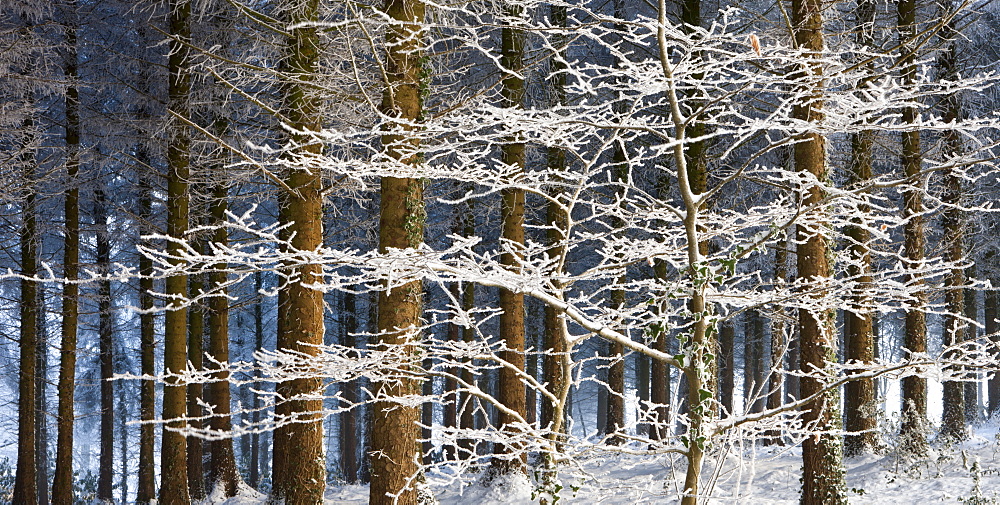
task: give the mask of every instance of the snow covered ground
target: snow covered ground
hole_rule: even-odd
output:
[[[996,424],[978,428],[970,439],[958,445],[933,444],[929,457],[920,461],[903,461],[890,449],[885,455],[847,459],[847,481],[852,504],[897,505],[943,503],[973,505],[1000,504],[1000,438]],[[645,457],[606,454],[595,456],[578,467],[561,474],[562,490],[560,503],[631,505],[642,503],[668,504],[677,502],[677,495],[683,476],[683,465],[676,464],[668,457]],[[705,491],[712,496],[702,503],[718,504],[798,504],[801,452],[799,448],[758,448],[731,452],[720,466],[715,459],[706,466],[707,486]],[[476,484],[458,485],[446,470],[428,474],[430,485],[442,505],[517,505],[533,503],[531,486],[527,481],[497,484],[487,487]],[[326,503],[342,505],[366,504],[368,491],[365,486],[340,486],[328,490]],[[209,499],[205,505],[257,505],[263,503],[263,496],[247,490],[241,496],[225,501]]]

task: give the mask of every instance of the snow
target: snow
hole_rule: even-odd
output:
[[[847,483],[852,504],[893,505],[942,503],[986,504],[1000,503],[1000,434],[996,423],[978,427],[969,439],[959,444],[933,444],[928,457],[918,461],[903,460],[889,448],[887,453],[846,459]],[[560,474],[562,489],[560,503],[631,505],[643,503],[669,504],[678,502],[677,491],[683,478],[682,466],[673,466],[667,457],[630,456],[617,454],[596,457],[577,468]],[[701,502],[708,504],[745,504],[792,505],[798,503],[801,460],[800,447],[757,447],[745,452],[732,447],[720,468],[715,469],[715,460],[707,461],[705,491],[711,497]],[[525,505],[533,503],[531,483],[526,478],[500,481],[487,486],[476,483],[460,487],[446,468],[428,474],[428,481],[441,505]],[[328,488],[325,505],[360,505],[368,503],[368,487],[359,485],[342,485]],[[202,505],[264,505],[267,497],[243,486],[239,496],[225,500],[215,497],[204,501]]]

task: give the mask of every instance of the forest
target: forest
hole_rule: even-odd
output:
[[[0,0],[0,468],[0,503],[280,504],[621,503],[877,503],[879,489],[909,485],[909,496],[956,468],[963,472],[960,504],[1000,503],[1000,325],[1000,209],[999,9],[990,0],[473,0],[451,3],[399,0]],[[764,485],[776,466],[794,500]],[[877,481],[855,484],[865,461]]]

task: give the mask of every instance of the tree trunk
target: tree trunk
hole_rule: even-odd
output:
[[[512,365],[516,370],[505,366],[499,370],[499,402],[521,418],[499,411],[498,428],[508,436],[516,437],[519,430],[515,430],[511,425],[523,421],[526,411],[525,387],[519,375],[524,369],[525,326],[524,315],[524,295],[500,288],[500,309],[499,336],[506,350],[500,352],[500,359]],[[501,241],[505,249],[500,258],[501,264],[513,271],[520,271],[520,265],[523,260],[525,190],[517,188],[508,188],[501,191]],[[518,75],[522,71],[525,34],[513,26],[504,26],[501,30],[501,67],[505,74],[501,87],[502,105],[507,108],[517,109],[522,108],[525,90],[523,78]],[[493,451],[498,454],[519,454],[512,459],[509,455],[492,458],[492,469],[497,473],[524,472],[525,455],[519,447],[497,444]],[[520,171],[524,171],[525,159],[525,144],[512,136],[501,147],[501,162]],[[522,8],[515,2],[507,2],[502,7],[505,17],[517,20],[522,14]]]
[[[976,381],[965,382],[965,407],[966,423],[979,424],[983,421],[982,406],[982,400],[980,391],[983,375],[981,371],[975,371]],[[964,311],[965,317],[977,323],[979,319],[978,289],[966,288],[964,298],[965,304]],[[965,340],[975,341],[979,339],[978,327],[974,324],[970,324],[966,330]],[[968,278],[973,279],[977,277],[976,266],[972,265],[968,270]],[[971,245],[967,240],[966,247]]]
[[[467,393],[462,395],[460,406],[459,421],[461,430],[471,430],[476,428],[476,406],[479,400]],[[463,311],[468,312],[475,308],[475,283],[466,283],[461,286],[462,294],[462,305]],[[460,438],[459,443],[459,457],[465,459],[474,457],[475,441],[470,438]],[[470,210],[466,215],[464,226],[464,237],[472,237],[475,233],[475,227],[474,216]],[[471,386],[475,384],[475,374],[468,368],[463,368],[461,379],[466,384]],[[475,340],[475,329],[471,327],[463,328],[462,335],[463,342],[470,343]],[[472,363],[467,363],[472,367]]]
[[[58,382],[57,445],[52,494],[52,505],[73,505],[73,445],[75,421],[75,402],[76,364],[79,318],[79,286],[71,281],[63,284],[62,297],[60,355],[60,370]],[[68,0],[66,7],[66,48],[65,75],[70,84],[66,91],[66,129],[65,133],[67,182],[64,209],[64,226],[63,277],[69,281],[77,279],[79,275],[80,224],[79,192],[80,138],[80,100],[76,82],[78,74],[77,35],[77,0]]]
[[[801,370],[811,375],[801,378],[801,394],[803,399],[820,393],[818,398],[804,408],[802,419],[816,434],[803,441],[803,481],[801,505],[834,505],[847,503],[842,447],[839,436],[829,432],[840,429],[839,399],[836,388],[824,392],[825,381],[812,375],[815,370],[823,370],[836,361],[835,313],[831,310],[812,310],[800,309],[798,321],[801,351]],[[814,285],[828,282],[833,276],[829,246],[821,231],[799,224],[797,231],[798,248],[797,274],[805,283]],[[822,4],[821,0],[792,0],[795,42],[800,49],[811,51],[811,58],[819,58],[824,48],[823,39]],[[803,121],[820,121],[822,114],[822,81],[811,81],[822,77],[823,67],[819,61],[804,63],[799,78],[804,81],[809,96],[793,108],[793,117]],[[797,171],[810,173],[822,182],[827,180],[825,140],[820,134],[808,133],[794,148],[794,160]],[[820,207],[824,198],[824,190],[814,185],[801,196],[804,208]],[[819,223],[825,222],[825,216],[820,216]]]
[[[321,154],[322,146],[310,133],[321,130],[321,98],[310,82],[316,78],[320,63],[318,27],[308,24],[319,19],[319,0],[307,0],[296,5],[286,14],[290,26],[295,26],[286,40],[287,59],[284,68],[288,81],[284,91],[285,113],[290,131],[303,133],[290,133],[287,141],[291,148],[284,158],[288,164],[286,182],[291,190],[283,195],[279,219],[288,226],[285,236],[294,251],[315,251],[323,245],[322,181],[319,167],[312,161]],[[284,500],[287,505],[310,505],[322,503],[326,477],[322,416],[323,402],[315,397],[323,388],[322,379],[306,377],[279,382],[276,387],[280,401],[275,407],[275,416],[280,419],[297,420],[274,429],[273,479],[273,499]],[[315,264],[287,266],[288,273],[293,280],[279,290],[277,345],[279,350],[310,356],[317,355],[324,340],[323,298],[321,292],[308,286],[322,281],[322,268]]]
[[[34,281],[20,279],[19,373],[18,412],[18,452],[12,503],[29,505],[36,504],[38,499],[36,430],[37,416],[36,406],[38,393],[37,376],[38,327],[37,286]],[[30,153],[30,144],[26,143],[25,154],[20,158],[24,165],[24,176],[25,192],[21,206],[22,224],[19,233],[19,241],[21,261],[21,274],[26,277],[34,277],[37,272],[38,241],[34,179],[35,157]],[[31,121],[25,121],[26,127],[31,128]]]
[[[564,423],[570,387],[570,351],[568,347],[565,322],[552,306],[546,305],[544,311],[544,345],[543,374],[547,388],[558,399],[543,398],[541,402],[541,413],[540,424],[551,442],[551,451],[560,450],[566,428]],[[556,259],[555,276],[560,273],[565,254],[565,242],[568,229],[568,217],[558,205],[550,201],[546,207],[546,237],[549,247],[549,257]],[[567,78],[564,52],[557,58],[550,58],[549,78],[553,102],[557,105],[565,104]],[[566,152],[558,148],[550,147],[547,152],[547,166],[557,180],[560,172],[567,170]],[[554,483],[553,454],[542,454],[543,473],[541,487],[551,490]],[[560,5],[550,5],[549,16],[553,26],[565,27],[567,22],[567,7]],[[560,199],[561,189],[555,184],[549,191],[551,199]],[[551,496],[543,495],[539,502],[547,504]],[[561,297],[562,286],[557,283],[554,288]],[[557,37],[556,44],[561,46],[562,40]]]
[[[1000,316],[1000,291],[996,290],[988,290],[984,292],[984,330],[987,335],[990,335],[991,353],[994,357],[1000,359],[1000,322],[997,321]],[[989,380],[987,394],[990,417],[995,418],[1000,412],[1000,374],[995,373]]]
[[[359,379],[342,384],[344,403],[352,408],[341,415],[340,430],[340,457],[342,473],[347,484],[356,484],[358,480],[358,461],[357,457],[359,432],[358,431],[358,413],[361,409],[361,405],[355,406],[360,399],[359,390]],[[344,338],[343,345],[353,347],[360,351],[362,347],[361,342],[357,341],[355,336],[358,332],[356,294],[348,291],[344,293]]]
[[[187,309],[172,300],[164,318],[164,372],[168,377],[163,388],[163,419],[168,421],[163,427],[161,439],[161,468],[160,505],[188,505],[190,501],[187,473],[187,439],[175,431],[186,426],[182,418],[186,411],[186,387],[177,379],[168,376],[185,371],[187,358]],[[167,236],[184,240],[189,225],[190,136],[187,127],[174,118],[171,122],[171,140],[167,149],[168,166],[167,185]],[[189,50],[183,41],[190,40],[190,0],[170,0],[169,5],[169,33],[177,39],[171,39],[168,64],[170,77],[169,88],[169,106],[172,111],[184,117],[189,115],[189,98],[191,83],[189,68]],[[166,279],[166,296],[184,299],[187,294],[187,275],[175,274]],[[166,251],[175,256],[181,252],[180,245],[169,241]],[[173,259],[172,265],[182,266],[181,260]]]
[[[111,280],[100,280],[98,284],[99,335],[100,389],[101,418],[100,423],[100,449],[97,494],[98,501],[113,502],[114,448],[114,384],[112,380],[114,373],[113,315]],[[102,188],[94,189],[94,219],[96,227],[96,261],[99,271],[106,273],[110,272],[110,255],[111,247],[107,221],[108,217],[106,197]]]
[[[868,365],[874,361],[876,343],[873,325],[875,314],[871,309],[872,301],[867,294],[872,282],[871,255],[869,249],[870,234],[863,224],[863,217],[852,219],[852,225],[846,231],[850,261],[847,271],[848,278],[857,284],[850,298],[852,310],[845,312],[845,361]],[[846,429],[849,433],[845,438],[845,454],[851,456],[874,452],[877,445],[877,428],[875,382],[872,378],[856,379],[845,385],[845,417]],[[852,157],[849,184],[853,186],[863,186],[872,176],[873,149],[876,134],[872,131],[865,130],[852,135]],[[874,0],[859,0],[856,12],[857,42],[864,47],[873,47],[876,15],[876,5]],[[869,209],[866,204],[858,209],[866,213]]]
[[[422,115],[421,85],[423,38],[422,28],[425,6],[420,0],[387,0],[384,11],[388,18],[397,22],[389,26],[386,32],[386,67],[388,80],[381,107],[383,113],[401,119],[391,127],[402,132],[382,135],[382,148],[390,158],[402,164],[411,165],[420,161],[413,152],[420,142],[405,133],[414,128],[407,123],[419,120]],[[383,400],[375,403],[373,410],[371,450],[371,483],[369,500],[372,505],[391,504],[414,505],[420,500],[415,483],[422,478],[415,458],[421,448],[417,445],[419,409]],[[423,242],[425,213],[422,182],[417,179],[385,177],[381,183],[381,203],[379,225],[379,251],[384,253],[389,248],[415,248]],[[406,355],[416,355],[422,307],[423,283],[416,281],[379,294],[378,323],[380,348],[402,346]],[[419,382],[413,377],[376,385],[379,398],[392,398],[419,393]]]
[[[251,444],[250,467],[248,473],[249,485],[255,489],[259,486],[261,471],[260,467],[261,455],[262,434],[255,432],[251,436]],[[263,386],[261,379],[262,373],[260,369],[255,368],[254,375],[251,422],[253,426],[260,426],[262,405],[259,392]],[[263,308],[261,299],[254,306],[255,351],[263,350],[264,342]],[[263,286],[263,272],[257,271],[254,276],[255,293],[261,293]]]
[[[610,445],[622,445],[626,440],[616,433],[625,430],[625,367],[624,346],[617,342],[608,342],[607,347],[609,363],[607,382],[608,386],[607,397],[607,405],[604,434],[610,435],[607,441]],[[612,176],[616,185],[615,194],[624,207],[629,175],[624,140],[618,139],[613,144],[612,163]],[[626,302],[626,293],[623,287],[612,289],[610,296],[610,306],[617,310],[623,310]],[[625,0],[614,0],[614,12],[617,19],[627,19]],[[613,221],[614,230],[624,230],[625,224],[621,218],[615,217]],[[625,101],[619,98],[615,108],[616,113],[624,114]],[[627,281],[627,276],[624,270],[618,281],[620,286],[624,286]],[[625,28],[622,24],[616,24],[615,29],[623,33]],[[616,65],[621,66],[624,62],[616,59]],[[627,330],[621,327],[620,331],[627,334]]]
[[[432,428],[434,420],[434,402],[425,401],[421,406],[421,447],[422,461],[424,465],[431,465],[433,462],[433,432]],[[424,380],[421,386],[421,391],[423,395],[429,397],[434,394],[434,376],[428,375]],[[433,367],[433,359],[428,357],[423,360],[423,366],[424,370],[431,370]]]
[[[128,421],[129,423],[126,393],[125,388],[118,388],[119,394],[122,396],[118,398],[117,412],[119,451],[121,470],[119,478],[119,495],[121,504],[127,503],[128,499],[128,482],[130,477],[129,466],[129,458]],[[121,355],[122,351],[120,346],[117,354]],[[119,363],[119,373],[121,367],[121,363]]]
[[[188,313],[188,361],[191,370],[200,371],[204,369],[205,311],[203,301],[190,306]],[[197,437],[188,437],[187,464],[189,494],[192,500],[202,500],[206,497],[204,457],[205,453],[204,439]],[[188,425],[192,430],[203,430],[204,422],[200,419],[205,415],[201,403],[205,401],[202,383],[192,383],[187,386],[187,414],[189,418]],[[193,296],[204,291],[204,274],[196,274],[189,277],[189,291]],[[208,249],[200,237],[194,247],[204,254]],[[200,197],[196,205],[196,215],[200,215],[203,209]]]
[[[642,419],[645,415],[645,411],[651,400],[650,391],[650,357],[644,354],[635,354],[636,384],[636,395],[638,402],[637,418]],[[651,437],[651,431],[648,422],[637,423],[637,433]]]
[[[155,426],[152,422],[155,418],[155,383],[152,377],[156,376],[155,363],[155,316],[150,312],[154,303],[151,293],[154,287],[152,276],[153,268],[153,261],[145,255],[139,255],[139,299],[141,311],[140,316],[140,351],[141,373],[148,378],[140,382],[140,418],[143,422],[140,429],[138,472],[137,503],[143,505],[151,503],[156,497],[154,452],[155,448]],[[152,190],[149,183],[148,175],[142,174],[140,178],[139,199],[139,208],[140,218],[143,223],[151,223],[152,215],[151,196]],[[144,161],[144,151],[140,151],[136,154],[140,161]]]
[[[210,456],[209,491],[219,489],[224,497],[236,496],[238,479],[232,438],[226,438],[210,441]],[[209,354],[214,358],[210,368],[219,369],[218,363],[224,365],[229,363],[229,299],[223,296],[216,296],[208,299],[208,310]],[[228,372],[220,371],[212,375],[215,382],[208,383],[208,403],[214,406],[214,411],[209,423],[212,430],[218,432],[228,432],[232,430],[231,409],[231,392]],[[220,225],[226,221],[226,212],[228,208],[228,190],[225,184],[219,184],[214,187],[213,199],[210,208],[211,220]],[[209,274],[209,289],[218,291],[223,295],[227,293],[226,287],[221,287],[229,280],[226,271],[227,264],[216,264],[215,271]],[[228,244],[228,233],[226,228],[220,226],[213,234],[211,240],[216,244],[224,246]]]
[[[735,329],[731,320],[721,325],[720,334],[720,362],[719,366],[720,372],[720,401],[722,405],[722,415],[727,417],[734,414],[735,366],[735,348],[734,344],[735,336]]]
[[[925,256],[925,244],[922,194],[919,180],[922,163],[919,131],[902,132],[902,165],[911,186],[903,191],[904,209],[904,254],[908,268],[918,269]],[[904,450],[918,456],[926,455],[927,447],[926,435],[927,427],[926,413],[927,395],[926,379],[916,376],[909,376],[902,379],[902,422],[900,431],[905,437]],[[902,45],[901,72],[904,85],[912,85],[916,78],[915,49],[917,0],[900,0],[897,4],[899,38]],[[905,313],[905,332],[903,346],[910,353],[923,353],[927,351],[925,307],[927,303],[927,293],[922,290],[915,294],[916,299]],[[905,123],[915,123],[919,114],[915,107],[907,107],[902,110],[902,118]],[[909,284],[921,287],[924,283],[919,273],[910,274]]]
[[[965,260],[964,236],[965,218],[961,208],[963,187],[961,175],[953,168],[945,173],[944,202],[947,206],[944,211],[943,221],[945,254],[949,262],[959,264]],[[943,343],[945,347],[959,345],[966,340],[967,323],[962,320],[965,310],[965,273],[962,268],[953,267],[945,278],[947,312],[944,318],[944,330]],[[954,440],[962,440],[967,438],[966,426],[965,383],[957,381],[945,381],[943,396],[943,412],[941,434]],[[953,80],[957,78],[956,36],[953,19],[942,28],[941,37],[948,42],[947,49],[938,56],[943,78]],[[961,114],[961,104],[959,94],[952,94],[944,100],[944,121],[949,122],[959,121]],[[962,140],[959,132],[947,131],[943,133],[946,155],[959,155],[962,150]],[[946,359],[955,355],[945,352]]]
[[[783,403],[783,387],[785,372],[783,362],[786,350],[784,312],[783,308],[778,308],[779,316],[771,318],[770,358],[769,362],[770,370],[766,408],[770,410],[779,408]],[[774,262],[774,282],[776,287],[783,287],[787,280],[787,250],[782,243],[775,249]],[[780,431],[773,430],[768,432],[763,441],[764,445],[783,444]]]

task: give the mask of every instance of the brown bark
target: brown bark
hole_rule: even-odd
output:
[[[965,216],[961,209],[963,185],[961,176],[954,168],[945,172],[945,184],[944,203],[949,206],[944,209],[943,223],[947,261],[957,264],[965,260],[964,236]],[[965,311],[965,273],[962,268],[953,267],[945,278],[947,314],[944,318],[943,344],[947,347],[960,344],[966,340],[967,323],[962,320]],[[941,435],[957,441],[967,438],[966,426],[965,383],[956,381],[946,381],[943,386],[943,411]],[[941,36],[949,42],[946,50],[938,57],[944,79],[954,80],[957,76],[954,20],[942,27]],[[944,100],[944,121],[949,122],[960,120],[961,106],[959,95],[953,93]],[[947,155],[959,155],[963,147],[960,133],[948,130],[944,135],[945,150]],[[955,353],[946,353],[945,358],[953,357]]]
[[[36,430],[37,416],[36,405],[38,396],[37,381],[38,322],[37,287],[34,281],[22,279],[20,283],[19,376],[18,409],[18,452],[12,503],[30,505],[38,503]],[[34,157],[26,154],[21,158],[25,163],[24,183],[28,186],[21,208],[22,223],[19,235],[21,274],[28,278],[37,274],[37,237],[36,196],[32,186],[34,179]]]
[[[204,354],[205,318],[206,312],[201,302],[190,306],[188,313],[188,360],[191,370],[204,370]],[[206,496],[204,457],[205,453],[204,440],[199,437],[188,437],[187,457],[189,494],[193,500],[203,500]],[[204,422],[200,419],[205,415],[201,403],[205,401],[203,384],[199,383],[192,383],[187,386],[187,414],[189,418],[188,425],[192,430],[203,430]],[[194,295],[204,291],[204,274],[197,274],[189,277],[189,292]],[[195,247],[205,252],[207,246],[199,239]],[[200,201],[196,206],[200,211],[202,206]]]
[[[772,317],[770,327],[771,332],[770,345],[771,352],[769,361],[770,373],[766,403],[766,408],[770,410],[779,408],[783,403],[783,388],[785,372],[783,366],[783,361],[786,349],[785,334],[785,322],[780,312],[777,317]],[[787,250],[782,243],[775,249],[774,262],[774,282],[776,287],[784,286],[787,280]],[[776,444],[783,444],[779,430],[772,430],[767,433],[763,441],[765,445]],[[783,311],[780,307],[776,310]]]
[[[63,284],[62,297],[60,355],[60,369],[58,382],[57,439],[55,470],[52,488],[52,505],[73,505],[73,440],[75,421],[74,401],[76,376],[75,372],[76,364],[79,318],[79,286],[72,282]],[[76,82],[78,75],[77,34],[77,0],[68,0],[66,7],[66,48],[65,75],[70,84],[66,92],[66,129],[65,133],[67,182],[64,209],[64,226],[63,277],[69,281],[77,280],[79,273],[80,226],[79,189],[80,106],[79,93]]]
[[[848,277],[856,283],[856,288],[849,298],[853,308],[845,313],[845,361],[866,364],[874,363],[876,343],[873,324],[875,313],[869,309],[873,302],[867,294],[872,282],[871,255],[869,249],[870,234],[863,224],[863,217],[856,217],[846,231],[850,261],[847,271]],[[871,377],[852,381],[845,385],[845,428],[849,433],[845,438],[845,453],[850,456],[873,452],[877,445],[877,429],[875,381]],[[852,159],[849,184],[855,186],[865,185],[872,175],[874,132],[866,130],[852,135]],[[872,47],[876,8],[874,0],[859,0],[856,12],[857,42],[864,47]],[[866,204],[858,209],[864,213],[869,210]]]
[[[917,269],[925,257],[924,210],[919,178],[922,162],[919,131],[909,131],[902,134],[902,161],[904,172],[911,186],[904,191],[904,254],[908,268]],[[927,423],[926,416],[927,394],[926,379],[916,376],[909,376],[902,379],[902,419],[901,432],[908,438],[904,449],[917,455],[924,455],[927,451],[925,434]],[[902,48],[901,71],[904,84],[913,84],[916,77],[916,68],[914,52],[917,0],[900,0],[897,4],[897,24]],[[923,311],[927,303],[927,293],[921,289],[915,295],[915,299],[905,315],[905,330],[903,346],[909,353],[923,353],[927,351],[926,334],[926,317]],[[918,113],[915,107],[905,107],[902,112],[902,118],[905,123],[915,123]],[[911,274],[909,284],[921,288],[924,282],[919,274]]]
[[[321,99],[311,84],[319,69],[318,27],[302,24],[318,21],[319,0],[309,0],[296,5],[287,15],[292,29],[287,40],[285,70],[288,81],[284,88],[285,116],[293,132],[288,140],[295,147],[285,156],[289,164],[285,180],[291,190],[282,195],[280,221],[289,224],[285,235],[294,251],[314,251],[323,245],[322,184],[320,170],[313,160],[321,154],[322,145],[308,133],[321,130]],[[276,418],[297,421],[275,428],[272,478],[274,499],[284,500],[287,505],[311,505],[322,503],[326,476],[323,445],[322,400],[313,398],[323,387],[321,378],[305,377],[279,382],[275,388],[280,399],[275,408]],[[322,282],[322,271],[320,265],[308,264],[286,267],[290,280],[279,291],[277,345],[280,350],[311,356],[317,355],[324,341],[323,294],[307,285]]]
[[[420,499],[414,483],[421,478],[420,469],[415,460],[420,448],[417,442],[419,414],[418,408],[399,405],[382,399],[374,404],[371,446],[371,483],[369,500],[372,505],[390,504],[415,505]],[[407,122],[417,121],[422,116],[421,81],[422,30],[425,7],[420,0],[387,0],[384,9],[385,15],[399,23],[390,25],[386,32],[386,67],[388,78],[381,108],[386,115],[399,117],[401,121],[393,126],[397,129],[408,130]],[[381,183],[381,202],[379,226],[379,249],[417,247],[423,240],[425,214],[422,182],[417,179],[385,177]],[[420,338],[419,331],[423,289],[419,280],[379,294],[378,308],[379,347],[403,346],[407,354],[415,356],[418,350],[414,345]],[[418,140],[404,133],[382,135],[383,150],[393,159],[403,164],[414,164],[420,162],[413,152],[419,144]],[[377,383],[377,396],[390,398],[419,393],[419,380],[411,377],[392,382]]]
[[[221,488],[222,496],[231,497],[236,495],[238,479],[232,437],[210,441],[209,491]],[[213,363],[208,366],[216,370],[220,367],[214,363],[225,365],[229,362],[229,300],[224,296],[215,296],[208,300],[208,320],[209,354],[213,359]],[[232,430],[231,409],[231,393],[228,372],[221,370],[213,374],[214,381],[208,384],[208,403],[214,406],[213,416],[209,419],[209,425],[212,430],[218,432],[228,432]],[[211,219],[217,224],[225,223],[226,218],[225,214],[228,207],[228,188],[223,184],[214,186],[212,202],[210,206]],[[224,295],[228,291],[222,286],[227,282],[226,263],[220,263],[215,266],[215,271],[209,274],[209,289]],[[228,233],[226,228],[220,226],[211,237],[213,243],[225,246],[228,242]]]
[[[543,374],[546,380],[548,390],[558,397],[567,392],[569,375],[566,365],[569,359],[564,322],[552,306],[546,305],[544,315],[544,345]],[[563,243],[568,224],[568,218],[560,207],[551,202],[546,207],[547,240],[550,246],[549,256],[553,258],[562,258],[566,252]],[[564,421],[565,411],[561,411],[567,404],[562,405],[549,399],[543,399],[541,403],[541,416],[540,423],[543,429],[550,430],[549,438],[559,444],[565,429]],[[565,65],[562,58],[553,58],[550,62],[550,80],[555,104],[564,104],[566,99],[565,89],[567,78],[564,73]],[[562,149],[549,147],[547,154],[547,163],[551,172],[556,173],[566,170],[567,164],[566,153]],[[551,5],[549,15],[554,26],[566,26],[567,20],[566,6]],[[550,191],[550,197],[559,198],[560,190],[556,185]],[[563,286],[555,285],[556,290],[561,290]]]
[[[510,436],[516,436],[518,430],[511,425],[523,420],[526,412],[526,400],[525,387],[519,375],[524,369],[525,328],[524,311],[524,295],[500,288],[500,309],[499,336],[506,349],[500,352],[500,359],[510,364],[514,369],[505,366],[499,370],[499,402],[522,418],[499,411],[499,429]],[[500,261],[508,270],[519,271],[523,260],[525,196],[524,189],[508,188],[501,191],[501,236],[505,248],[512,249],[501,254]],[[503,79],[501,89],[502,105],[507,108],[522,108],[524,96],[524,80],[513,72],[522,72],[525,33],[515,27],[505,26],[501,29],[501,71],[508,72]],[[525,163],[525,144],[510,137],[501,147],[501,162],[523,172]],[[512,459],[508,456],[495,457],[492,461],[492,469],[498,473],[524,472],[525,454],[521,453]],[[519,18],[522,10],[515,1],[503,5],[504,14],[512,18]],[[498,454],[516,454],[521,452],[519,447],[497,444],[493,451]]]
[[[801,379],[801,393],[803,398],[821,393],[819,397],[803,409],[802,419],[816,434],[803,441],[803,484],[800,504],[805,505],[834,505],[847,503],[842,447],[838,436],[828,432],[840,428],[839,400],[836,388],[823,392],[826,385],[822,379],[809,375]],[[835,313],[830,310],[813,310],[799,309],[798,320],[801,351],[801,370],[808,374],[824,369],[836,361]],[[799,224],[797,231],[798,242],[797,274],[808,286],[827,282],[833,275],[829,245],[819,230],[814,230]],[[812,58],[818,58],[823,50],[822,2],[818,0],[792,0],[795,43],[800,49],[811,51]],[[807,98],[794,106],[793,114],[796,119],[804,121],[819,121],[822,117],[822,63],[804,61],[798,78],[803,80]],[[794,161],[796,170],[812,174],[820,181],[827,181],[825,139],[819,134],[807,133],[800,143],[794,145]],[[801,195],[804,208],[814,208],[821,205],[825,195],[823,189],[813,186]]]
[[[140,419],[145,422],[140,426],[138,473],[137,504],[148,504],[156,498],[154,448],[155,450],[155,426],[152,422],[155,418],[155,384],[152,379],[142,380],[140,387]],[[141,312],[140,317],[140,364],[142,374],[147,377],[155,377],[155,317],[150,311],[153,307],[153,298],[151,294],[154,286],[152,277],[153,261],[145,255],[139,255],[139,296]],[[152,217],[151,192],[148,176],[140,174],[139,203],[140,219],[147,224]],[[140,151],[137,155],[144,162],[144,151]]]
[[[343,413],[341,417],[340,430],[340,457],[342,473],[347,484],[354,484],[358,482],[358,472],[359,468],[357,455],[358,447],[358,426],[357,419],[361,406],[356,406]],[[361,349],[361,342],[355,341],[355,336],[358,332],[356,296],[353,292],[344,292],[344,338],[343,345]],[[355,380],[342,384],[344,402],[349,406],[355,405],[359,399],[359,381]]]
[[[168,421],[163,427],[161,442],[161,481],[159,503],[163,505],[188,505],[190,501],[187,473],[187,439],[175,431],[187,426],[181,418],[186,412],[186,387],[175,378],[168,377],[163,388],[163,419]],[[167,236],[184,239],[189,226],[189,189],[190,169],[189,162],[190,136],[186,126],[173,119],[171,126],[171,140],[167,149],[168,172],[167,179]],[[190,38],[190,20],[191,6],[188,0],[170,0],[169,5],[169,29],[172,37],[168,62],[170,76],[169,89],[169,105],[172,111],[184,117],[189,115],[188,97],[192,86],[188,64],[189,51],[183,42]],[[171,299],[164,321],[164,374],[181,373],[186,367],[187,355],[187,310]],[[169,297],[185,298],[187,294],[187,275],[175,274],[166,279],[165,293]],[[167,246],[168,252],[176,256],[180,251],[179,245],[171,242]],[[172,260],[173,265],[180,266],[181,260]]]

